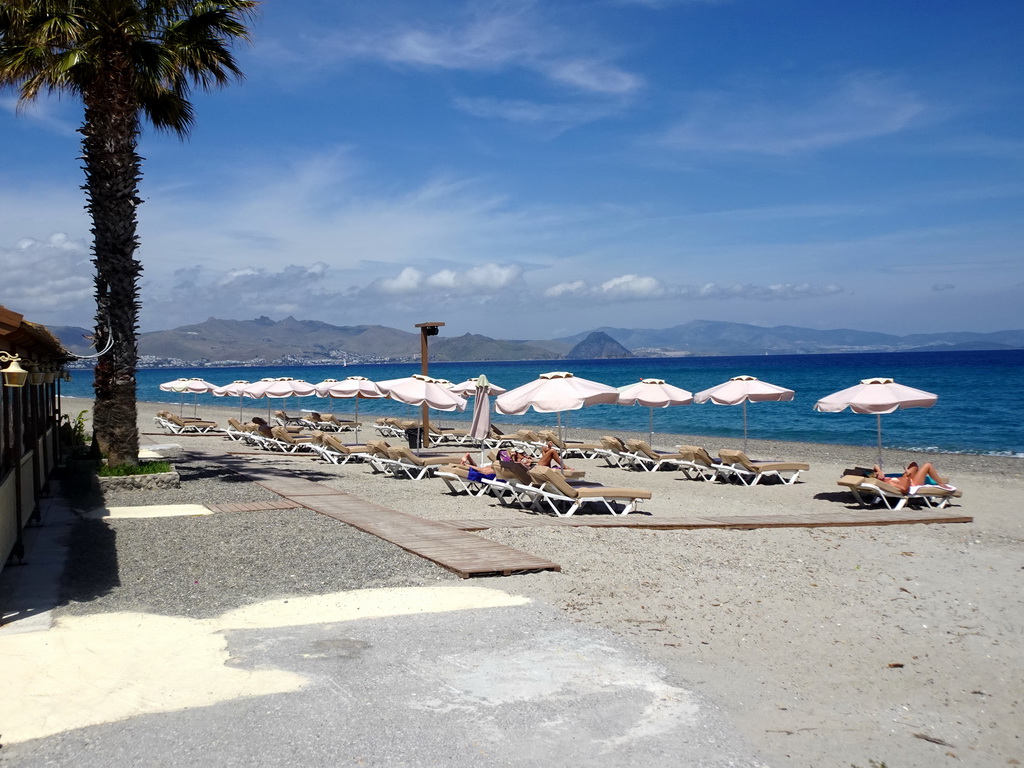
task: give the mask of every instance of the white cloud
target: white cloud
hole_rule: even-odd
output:
[[[519,99],[504,99],[457,97],[453,103],[457,109],[473,116],[490,119],[498,119],[528,125],[554,126],[559,129],[566,129],[598,120],[611,115],[620,108],[616,102],[603,102],[543,103]]]
[[[547,69],[547,73],[551,78],[583,90],[606,94],[622,95],[631,93],[639,89],[643,84],[642,78],[601,62],[592,60],[576,60],[551,64]]]
[[[660,296],[664,294],[659,281],[652,277],[629,274],[614,278],[601,284],[599,290],[602,293],[613,298],[636,299],[641,299]]]
[[[586,294],[588,290],[588,286],[586,282],[582,280],[562,283],[547,288],[544,292],[544,296],[550,298],[556,298],[564,296],[580,296]]]
[[[411,293],[419,290],[424,281],[423,273],[419,270],[413,267],[406,267],[394,278],[383,278],[378,283],[379,288],[382,292],[392,294],[400,294]]]
[[[532,2],[505,2],[486,5],[471,5],[447,18],[433,21],[406,19],[388,29],[356,27],[322,36],[311,43],[318,55],[309,58],[318,61],[367,60],[420,68],[492,73],[513,69],[532,71],[551,83],[589,94],[618,95],[633,93],[644,85],[643,78],[619,67],[610,60],[609,47],[604,41],[587,38],[577,30],[569,30],[544,17],[542,6]]]
[[[86,323],[91,314],[90,302],[93,295],[93,273],[88,246],[82,241],[74,239],[63,233],[54,233],[45,240],[23,238],[12,247],[0,247],[0,303],[10,309],[25,315],[28,320],[56,325]]]
[[[766,285],[750,284],[733,284],[723,285],[712,282],[696,285],[676,284],[650,276],[629,274],[615,277],[593,286],[582,280],[558,284],[547,289],[544,294],[548,298],[573,297],[589,300],[592,296],[617,301],[646,301],[654,299],[723,300],[735,299],[765,301],[779,300],[785,301],[832,295],[843,292],[842,288],[833,284],[824,285],[779,283]]]
[[[43,93],[35,101],[19,104],[16,97],[0,97],[0,110],[16,113],[19,117],[36,125],[51,133],[64,137],[77,137],[77,130],[82,118],[81,107],[72,107],[75,101],[63,102],[56,96],[51,96]]]
[[[814,90],[786,94],[754,88],[742,88],[730,93],[706,93],[697,97],[685,117],[661,138],[665,145],[679,150],[713,152],[739,152],[775,155],[783,155],[811,151],[900,132],[912,126],[925,113],[927,106],[918,95],[900,87],[890,79],[874,74],[850,75],[838,82],[819,83]]]

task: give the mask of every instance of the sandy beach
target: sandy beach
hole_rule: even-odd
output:
[[[548,527],[486,530],[479,535],[560,562],[563,572],[475,580],[492,588],[554,605],[573,620],[603,627],[632,642],[673,672],[677,683],[714,701],[771,766],[868,766],[872,760],[893,767],[946,765],[997,766],[1024,764],[1024,605],[1024,525],[1020,511],[1024,482],[1024,460],[974,455],[912,455],[886,451],[886,466],[893,469],[912,459],[930,459],[964,494],[952,510],[974,517],[970,524],[832,528],[678,531]],[[653,490],[639,513],[662,517],[704,515],[809,514],[852,509],[851,498],[835,483],[845,466],[873,464],[875,448],[750,440],[750,456],[808,462],[812,467],[796,485],[744,486],[686,480],[679,472],[635,472],[607,467],[595,460],[569,460],[593,481]],[[431,519],[498,518],[527,514],[499,506],[492,498],[452,497],[440,480],[404,481],[372,474],[364,465],[331,466],[303,457],[272,455],[265,461],[329,475],[327,483],[370,502]],[[160,434],[151,421],[157,404],[139,404],[143,442],[240,451],[239,446],[219,436],[187,437]],[[737,444],[709,437],[655,434],[656,448],[698,443],[713,453]],[[238,410],[203,406],[201,415],[223,423]],[[89,406],[88,400],[65,399],[65,411],[73,414]],[[569,438],[592,439],[601,433],[572,429]],[[455,586],[463,582],[438,569],[437,577]],[[425,570],[420,566],[409,585],[423,584]]]

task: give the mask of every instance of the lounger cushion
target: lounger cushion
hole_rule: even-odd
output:
[[[752,472],[783,471],[806,471],[810,469],[809,464],[796,462],[753,461],[743,452],[738,450],[724,449],[719,452],[721,461],[731,464],[737,464]]]

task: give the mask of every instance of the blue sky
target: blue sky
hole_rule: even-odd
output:
[[[697,319],[906,333],[1024,328],[1024,45],[1024,3],[1014,0],[966,2],[773,0],[593,0],[572,2],[306,1],[264,3],[251,46],[238,51],[246,82],[195,99],[197,126],[187,143],[146,131],[141,196],[142,330],[159,330],[215,317],[315,319],[341,325],[377,323],[411,330],[416,321],[446,321],[445,334],[479,333],[506,338],[549,338],[603,326],[663,328]],[[0,269],[0,303],[42,323],[92,325],[89,222],[83,211],[78,135],[82,107],[72,98],[47,100],[18,114],[10,91],[0,94]]]

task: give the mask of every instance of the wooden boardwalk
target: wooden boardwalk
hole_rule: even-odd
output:
[[[285,475],[250,466],[237,469],[260,485],[303,507],[345,523],[380,538],[439,565],[464,578],[475,576],[504,575],[542,571],[561,571],[560,564],[480,537],[454,527],[376,505],[319,483],[297,477],[292,471]]]
[[[205,506],[213,512],[217,513],[224,512],[246,512],[280,510],[296,508],[301,508],[303,504],[286,499],[276,501],[254,502],[225,503],[217,504],[206,504]]]
[[[946,513],[931,509],[921,510],[849,510],[800,515],[665,517],[634,515],[619,517],[589,515],[558,518],[549,516],[524,514],[520,516],[507,518],[449,520],[445,524],[466,531],[479,531],[495,528],[515,528],[560,526],[579,527],[635,528],[653,530],[733,529],[843,527],[951,523],[973,523],[973,517]]]

